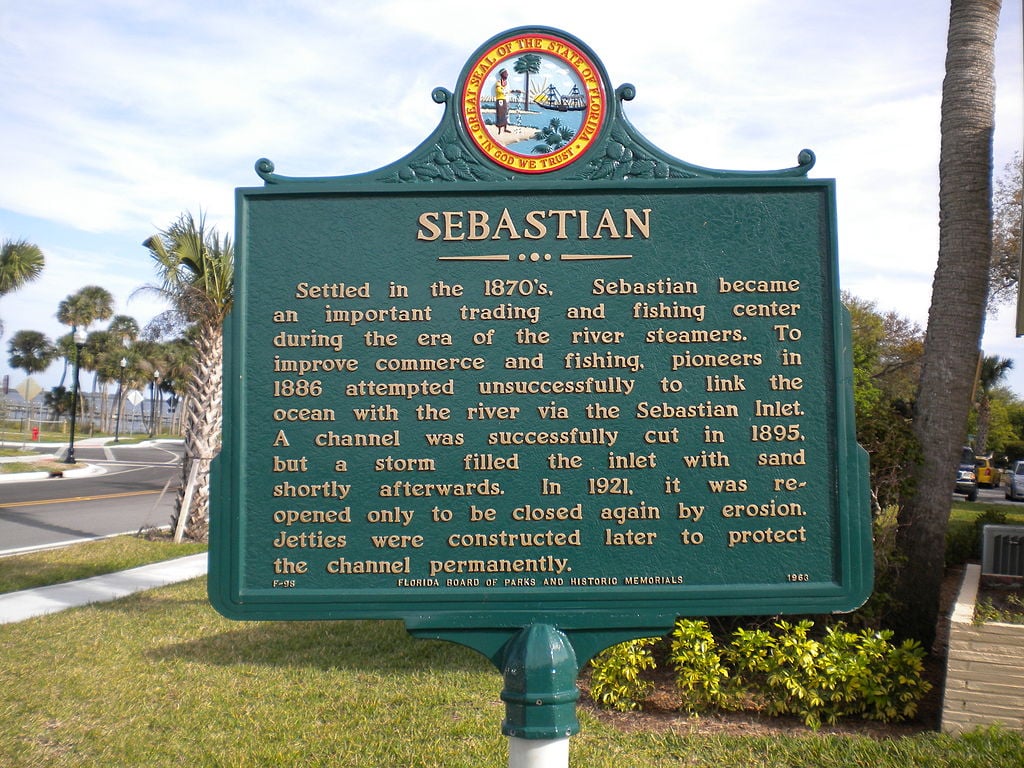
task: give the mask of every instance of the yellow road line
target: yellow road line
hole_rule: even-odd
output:
[[[155,494],[162,492],[158,490],[147,490],[145,491],[128,492],[87,496],[80,496],[56,499],[52,499],[11,503],[0,503],[0,507],[8,508],[74,502],[87,501]]]

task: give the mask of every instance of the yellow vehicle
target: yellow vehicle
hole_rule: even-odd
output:
[[[977,484],[982,487],[999,487],[1001,480],[1001,470],[995,466],[991,458],[985,457],[975,457],[975,463]]]

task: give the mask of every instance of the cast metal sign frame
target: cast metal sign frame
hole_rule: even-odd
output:
[[[621,105],[635,96],[630,84],[613,90],[597,55],[562,31],[531,26],[497,35],[471,57],[454,92],[433,91],[446,110],[434,134],[408,156],[375,172],[341,177],[296,178],[278,175],[269,160],[256,163],[264,187],[237,189],[236,304],[226,327],[224,443],[214,467],[209,594],[217,610],[232,619],[401,619],[414,634],[458,641],[498,660],[511,637],[528,625],[558,626],[584,658],[617,640],[661,633],[680,615],[811,613],[853,610],[871,594],[871,528],[866,455],[855,441],[848,318],[839,301],[834,181],[807,179],[814,155],[803,150],[796,167],[766,173],[713,170],[682,162],[650,144],[626,119]],[[502,104],[509,69],[551,73],[531,104],[555,115],[530,146],[516,141],[533,89],[527,84],[510,110]],[[465,498],[438,498],[439,487],[473,487]],[[465,518],[454,535],[445,519],[433,508]],[[574,130],[558,135],[574,110],[582,114]],[[357,434],[376,441],[373,452],[352,442]],[[451,437],[427,452],[427,434]],[[520,394],[494,394],[495,381]]]

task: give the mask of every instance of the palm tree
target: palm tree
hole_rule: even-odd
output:
[[[24,370],[29,377],[33,373],[39,373],[46,370],[57,354],[54,344],[41,332],[29,330],[20,330],[14,334],[8,343],[8,361],[12,368]]]
[[[110,319],[113,315],[114,300],[112,294],[105,288],[98,286],[85,286],[75,293],[69,295],[59,303],[56,315],[58,321],[73,328],[78,327],[87,330],[90,325],[95,322]],[[63,386],[67,374],[69,355],[64,354],[64,367],[59,386]],[[62,344],[61,348],[64,352],[74,354],[74,345],[69,340],[67,344]]]
[[[25,284],[39,278],[43,270],[45,262],[44,254],[39,247],[24,240],[5,240],[0,248],[0,297],[17,290]],[[3,332],[3,323],[0,319],[0,336]]]
[[[93,392],[92,405],[99,404],[99,424],[106,424],[108,420],[109,401],[108,390],[109,382],[118,380],[119,370],[119,362],[123,349],[116,338],[107,330],[98,330],[89,333],[80,358],[82,367],[93,372]],[[95,397],[98,391],[101,397]]]
[[[112,319],[106,331],[102,332],[105,342],[98,355],[96,372],[99,380],[103,385],[103,395],[102,402],[105,409],[108,402],[107,385],[113,382],[119,382],[119,393],[114,405],[119,411],[103,419],[109,424],[105,429],[110,429],[115,420],[119,423],[123,409],[123,389],[128,371],[128,356],[131,343],[138,338],[140,331],[139,323],[133,318],[125,315],[116,315]],[[125,367],[120,366],[122,358],[126,363]]]
[[[81,327],[87,330],[92,323],[110,319],[113,315],[113,308],[114,302],[112,294],[106,289],[100,286],[85,286],[75,293],[68,296],[58,304],[57,317],[58,321],[66,325]]]
[[[163,359],[160,349],[161,343],[145,339],[136,339],[128,343],[122,354],[126,361],[126,365],[124,371],[118,371],[119,379],[123,374],[123,392],[128,393],[134,391],[141,393],[147,393],[155,371],[160,371]],[[141,416],[145,424],[146,411],[137,405],[138,411],[133,413],[133,425],[135,417]],[[122,414],[126,407],[124,398],[122,400]],[[118,358],[118,367],[121,362]]]
[[[906,564],[899,575],[894,595],[902,606],[897,618],[901,631],[930,647],[934,637],[944,565],[944,544],[955,474],[967,426],[987,300],[992,239],[991,206],[992,168],[992,135],[994,127],[994,47],[1000,7],[1000,0],[952,0],[947,44],[946,73],[942,90],[939,206],[940,240],[913,427],[925,455],[915,471],[916,489],[900,511],[897,546]]]
[[[182,466],[183,480],[172,525],[190,539],[204,539],[208,530],[210,470],[210,462],[220,450],[222,419],[222,395],[223,323],[232,307],[234,286],[233,249],[229,236],[220,237],[214,229],[207,229],[202,214],[197,220],[187,211],[167,229],[143,242],[153,258],[160,285],[144,287],[170,300],[172,311],[184,324],[194,325],[195,354],[190,372],[186,375],[183,420],[185,449]]]
[[[516,74],[525,74],[525,86],[523,100],[524,111],[530,111],[529,107],[531,102],[530,93],[530,74],[536,74],[540,72],[541,60],[537,54],[525,54],[517,59],[513,67]]]
[[[132,342],[139,338],[140,332],[140,328],[137,319],[124,315],[115,315],[108,326],[107,331],[113,340],[120,341],[121,345],[126,347]]]
[[[53,342],[41,332],[29,330],[20,330],[14,334],[8,343],[8,361],[12,368],[24,370],[27,376],[45,371],[58,354]],[[28,388],[24,390],[27,399],[33,399]]]
[[[168,396],[168,400],[179,432],[183,420],[182,415],[187,409],[186,400],[188,396],[187,384],[194,362],[194,357],[196,346],[195,342],[191,337],[193,333],[189,333],[183,338],[173,339],[163,345],[164,357],[164,370],[162,386]]]
[[[93,372],[94,376],[92,391],[95,396],[99,375],[99,368],[109,342],[105,331],[94,331],[87,334],[85,343],[80,347],[75,344],[73,334],[68,335],[68,342],[71,348],[75,350],[72,355],[77,353],[80,371],[86,373]],[[77,405],[79,418],[84,419],[88,415],[90,422],[95,423],[95,417],[92,411],[96,403],[96,398],[86,398],[82,393],[82,385],[78,383],[79,391]]]
[[[976,451],[980,454],[987,455],[987,444],[991,410],[991,393],[999,384],[1013,367],[1014,363],[1012,359],[1002,358],[994,355],[982,357],[978,373],[976,398],[977,412],[977,424]]]

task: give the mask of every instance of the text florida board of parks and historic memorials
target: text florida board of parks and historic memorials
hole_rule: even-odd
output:
[[[867,599],[872,581],[867,459],[855,442],[847,320],[838,298],[834,181],[808,179],[814,155],[804,150],[796,167],[770,172],[715,171],[679,161],[650,144],[622,114],[634,87],[613,88],[595,54],[567,33],[531,27],[496,36],[470,58],[454,91],[434,90],[445,111],[437,128],[412,154],[378,171],[353,176],[301,178],[278,175],[268,160],[256,164],[265,186],[238,190],[236,301],[226,332],[224,447],[214,467],[210,593],[220,611],[237,618],[399,618],[416,627],[511,628],[542,621],[566,629],[668,627],[677,616],[851,610]]]

